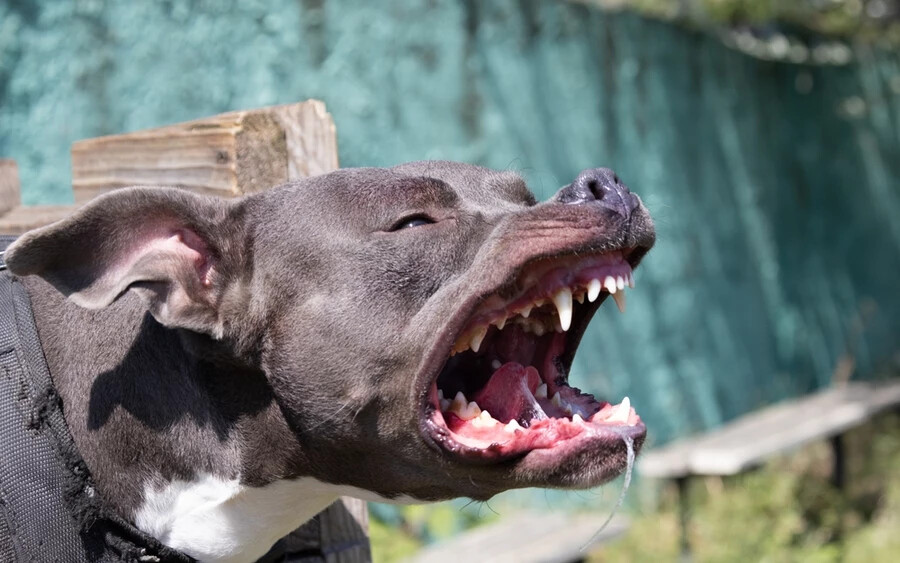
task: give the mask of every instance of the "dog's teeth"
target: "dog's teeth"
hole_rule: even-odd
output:
[[[624,291],[617,293],[613,294],[613,297],[620,312],[624,314],[626,305],[626,300]]]
[[[599,295],[602,288],[602,285],[599,279],[592,279],[589,283],[587,289],[587,297],[589,302],[594,302]]]
[[[491,362],[491,366],[494,371],[498,370],[502,366],[501,362],[497,359],[495,359]]]
[[[449,410],[453,411],[453,412],[458,415],[468,406],[468,402],[464,394],[460,390],[451,402]]]
[[[573,294],[573,297],[578,303],[583,304],[585,299],[585,293],[584,291],[580,291],[577,293]]]
[[[443,400],[445,399],[444,394],[442,389],[438,389],[437,392],[438,398],[439,400]]]
[[[479,406],[475,401],[473,401],[468,403],[460,417],[464,420],[471,420],[476,418],[480,415],[482,411]]]
[[[517,430],[521,430],[522,428],[520,424],[518,423],[516,419],[511,419],[504,427],[505,432],[513,433]]]
[[[567,331],[571,325],[573,308],[572,297],[572,291],[568,288],[561,288],[552,298],[558,312],[560,324],[563,331]]]
[[[630,399],[625,396],[619,406],[615,408],[612,414],[607,418],[607,422],[620,422],[624,424],[627,424],[631,410]]]
[[[497,327],[498,330],[502,330],[505,326],[507,319],[505,316],[495,320],[493,324]]]
[[[441,411],[447,411],[450,409],[451,401],[447,399],[440,399],[439,403]]]
[[[610,294],[615,294],[617,290],[616,280],[611,276],[606,276],[604,282],[604,286]]]
[[[478,327],[472,334],[470,342],[470,346],[473,352],[478,352],[481,344],[486,335],[487,331],[487,327]]]
[[[567,415],[572,416],[574,412],[574,411],[571,405],[567,404],[566,406],[565,404],[564,410]]]
[[[483,410],[476,418],[472,420],[472,424],[476,427],[490,427],[495,425],[500,422],[493,418],[487,410]]]
[[[538,399],[546,399],[548,395],[548,389],[546,384],[542,382],[536,389],[534,393],[534,397]]]
[[[584,422],[584,420],[582,416],[578,413],[574,413],[572,416],[572,422],[576,423],[580,423]]]
[[[620,290],[620,291],[624,289],[625,285],[625,281],[623,277],[621,276],[617,276],[616,281],[617,289]]]
[[[519,310],[519,315],[527,319],[529,316],[533,307],[532,305],[527,305],[525,306]]]
[[[630,271],[627,275],[627,283],[630,288],[634,288],[635,286],[633,275]]]
[[[551,404],[557,407],[562,407],[562,400],[559,392],[556,392],[551,399]]]

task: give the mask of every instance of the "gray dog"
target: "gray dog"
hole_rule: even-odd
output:
[[[67,219],[23,235],[6,252],[7,265],[31,298],[35,323],[54,390],[78,454],[67,465],[85,470],[87,496],[120,525],[120,542],[145,534],[163,545],[140,549],[146,561],[187,555],[205,561],[251,561],[341,495],[398,502],[432,501],[463,496],[479,500],[516,487],[592,487],[618,476],[626,466],[626,441],[639,447],[647,430],[626,400],[615,406],[570,387],[566,376],[581,335],[598,306],[611,294],[621,307],[634,268],[654,242],[654,228],[646,209],[609,169],[589,169],[545,203],[538,203],[518,175],[450,162],[419,162],[386,169],[345,169],[235,200],[222,200],[168,188],[124,188],[97,199]]]

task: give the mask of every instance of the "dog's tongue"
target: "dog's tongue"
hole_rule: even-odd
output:
[[[494,418],[501,421],[516,420],[525,427],[532,421],[548,418],[534,397],[534,392],[541,383],[541,379],[537,369],[531,366],[527,368],[516,362],[508,362],[495,371],[486,385],[473,397],[481,409],[489,411]]]

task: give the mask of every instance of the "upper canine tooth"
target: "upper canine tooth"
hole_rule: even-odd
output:
[[[571,326],[573,305],[572,300],[572,291],[568,288],[561,288],[553,297],[553,301],[557,309],[561,326],[563,331],[567,331]]]
[[[610,294],[615,294],[617,290],[617,285],[615,279],[611,276],[607,276],[604,280],[604,285],[607,290]]]
[[[626,300],[624,291],[617,293],[613,294],[613,297],[620,312],[624,314],[626,305]]]
[[[470,346],[473,351],[477,353],[483,340],[486,335],[487,331],[487,327],[479,327],[473,332],[470,343]]]
[[[622,276],[617,276],[616,281],[618,291],[619,290],[623,290],[625,286],[625,281]]]
[[[534,393],[534,397],[538,399],[546,399],[548,395],[548,389],[546,384],[542,382],[536,389]]]
[[[589,283],[587,289],[587,296],[589,302],[594,302],[597,298],[602,288],[601,283],[599,279],[592,279]]]

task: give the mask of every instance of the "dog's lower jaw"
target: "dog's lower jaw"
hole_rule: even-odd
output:
[[[368,491],[349,486],[329,484],[310,477],[276,481],[261,487],[251,487],[241,484],[239,479],[226,479],[205,473],[191,482],[175,480],[160,488],[146,485],[143,503],[136,512],[134,520],[138,528],[156,538],[162,543],[203,562],[228,563],[252,562],[264,555],[274,543],[313,517],[341,496],[351,496],[373,501],[399,503],[413,503],[426,502],[406,496],[389,499]]]

